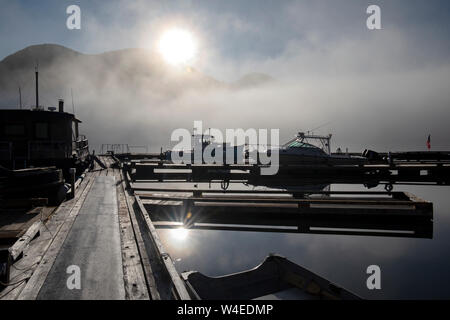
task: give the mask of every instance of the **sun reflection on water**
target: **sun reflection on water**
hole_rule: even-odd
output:
[[[183,242],[181,241],[185,242],[189,234],[189,230],[185,228],[181,227],[182,228],[177,228],[170,230],[171,237],[175,240],[178,241]]]

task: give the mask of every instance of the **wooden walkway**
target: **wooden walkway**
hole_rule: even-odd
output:
[[[0,293],[0,299],[77,299],[81,298],[94,299],[145,299],[158,298],[142,237],[133,207],[133,199],[128,192],[120,170],[112,167],[113,160],[107,156],[99,158],[108,166],[104,171],[97,164],[93,171],[87,173],[85,178],[78,186],[74,198],[61,204],[40,230],[40,235],[33,240],[24,248],[22,257],[12,264],[9,284]],[[67,290],[66,280],[72,275],[66,272],[69,259],[75,265],[79,264],[81,271],[81,289]],[[106,279],[113,274],[115,279],[113,281]],[[102,195],[108,194],[107,198],[101,199]],[[108,272],[101,272],[102,268]]]
[[[117,197],[115,185],[116,181],[115,176],[100,176],[95,178],[94,182],[68,234],[38,295],[37,299],[54,300],[60,299],[67,300],[71,299],[78,300],[96,300],[100,299],[117,300],[125,298],[121,252]],[[68,280],[73,273],[72,281]]]

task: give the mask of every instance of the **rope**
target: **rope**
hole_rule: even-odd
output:
[[[33,263],[33,264],[29,266],[24,268],[20,268],[14,265],[15,264],[11,265],[14,269],[15,269],[19,271],[25,271],[25,272],[32,269],[34,266],[35,265],[39,264],[41,262],[37,262]]]
[[[27,276],[29,277],[26,277],[22,279],[15,282],[3,283],[5,282],[0,281],[0,284],[4,286],[9,286],[18,284],[22,283],[22,282],[27,280],[31,278],[31,276]]]
[[[229,184],[230,182],[226,180],[222,180],[224,181],[221,181],[221,186],[222,190],[227,190],[229,186]]]
[[[31,278],[30,276],[29,276],[22,279],[12,283],[11,282],[7,283],[0,281],[0,284],[6,287],[15,285],[19,285],[25,281]],[[12,288],[11,290],[0,296],[0,299],[4,297],[13,290],[19,286]]]

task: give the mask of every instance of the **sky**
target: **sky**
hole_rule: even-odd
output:
[[[378,33],[398,32],[415,49],[410,58],[414,63],[429,63],[449,58],[450,2],[444,1],[362,1],[349,0],[336,1],[240,0],[223,1],[217,0],[143,1],[105,0],[76,1],[48,0],[44,1],[22,0],[1,0],[0,25],[0,59],[31,44],[57,43],[85,53],[97,53],[125,48],[154,47],[159,34],[166,26],[175,25],[192,30],[198,38],[201,54],[196,64],[219,77],[231,76],[215,64],[219,62],[229,65],[241,66],[253,61],[262,61],[276,59],[280,56],[313,47],[326,48],[346,39],[369,40],[378,35],[366,28],[366,8],[371,4],[379,5],[382,13],[382,29]],[[66,9],[71,4],[80,5],[82,16],[82,30],[67,30],[65,23],[67,18]]]
[[[223,1],[219,0],[151,1],[100,0],[79,1],[48,0],[44,1],[22,0],[14,1],[0,0],[0,59],[33,44],[56,43],[87,54],[94,54],[126,48],[156,49],[158,39],[164,31],[172,27],[186,28],[194,35],[199,51],[191,63],[197,70],[220,81],[231,82],[250,72],[266,73],[276,79],[273,87],[243,91],[237,93],[205,92],[160,101],[150,100],[147,93],[138,94],[132,104],[148,103],[148,110],[161,110],[158,116],[143,119],[141,109],[121,129],[105,133],[94,130],[100,123],[85,121],[86,131],[101,140],[126,138],[137,144],[162,145],[175,127],[191,128],[194,120],[205,120],[210,127],[282,128],[281,137],[284,141],[300,130],[307,130],[330,122],[319,133],[333,132],[334,147],[349,148],[353,151],[362,151],[367,147],[384,150],[424,149],[427,135],[432,134],[433,148],[450,149],[448,124],[450,99],[448,87],[450,76],[450,2],[434,0],[362,1],[352,0],[332,1],[268,0]],[[67,30],[66,25],[66,7],[75,3],[81,7],[81,30]],[[381,30],[370,30],[366,27],[367,7],[373,3],[381,8]],[[95,117],[89,107],[99,102],[86,93],[79,103],[80,117]],[[111,89],[107,95],[111,119],[115,118],[120,107],[113,108],[114,103],[131,97],[124,93],[116,98],[117,90]],[[161,133],[158,139],[147,131],[153,126]]]

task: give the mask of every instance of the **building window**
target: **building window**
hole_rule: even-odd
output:
[[[42,122],[40,123],[36,123],[35,126],[35,138],[38,139],[48,139],[49,137],[48,127],[48,123]]]

